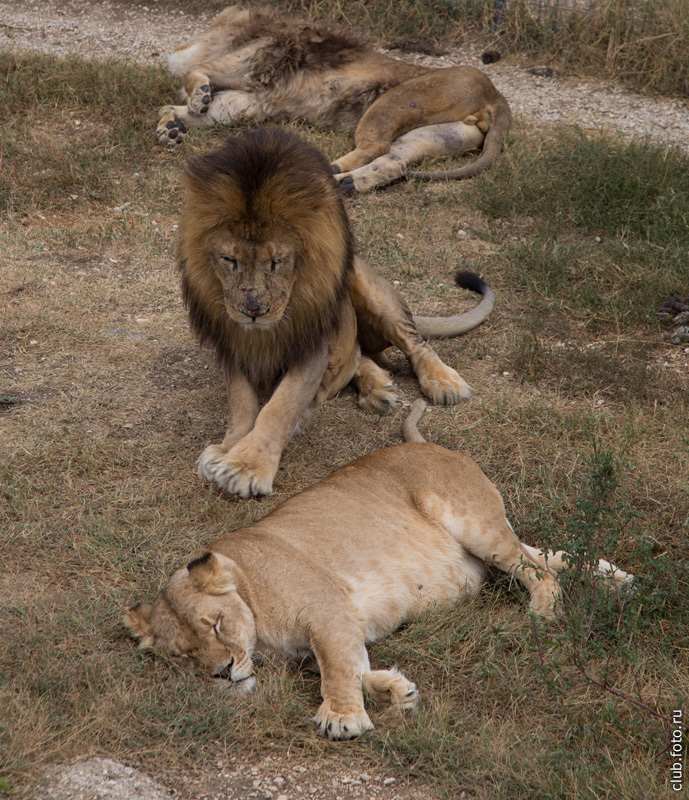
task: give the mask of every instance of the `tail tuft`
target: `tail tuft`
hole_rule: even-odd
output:
[[[488,288],[489,288],[485,281],[478,275],[472,271],[464,270],[458,270],[455,275],[454,279],[457,286],[482,295],[485,295]]]

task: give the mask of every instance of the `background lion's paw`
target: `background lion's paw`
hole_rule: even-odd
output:
[[[340,713],[332,710],[328,701],[324,701],[315,718],[319,734],[333,740],[352,739],[374,728],[366,712],[363,707],[354,711]]]
[[[212,90],[210,84],[207,83],[195,88],[188,97],[188,107],[191,113],[200,114],[204,114],[208,111],[212,97]]]
[[[183,121],[175,114],[171,107],[164,107],[160,112],[160,116],[156,130],[156,136],[160,144],[164,144],[172,146],[181,144],[187,132],[187,127]]]

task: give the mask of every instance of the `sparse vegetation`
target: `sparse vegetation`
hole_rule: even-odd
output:
[[[418,778],[439,796],[483,798],[658,798],[668,791],[668,714],[686,705],[689,673],[687,546],[689,533],[689,354],[662,341],[654,310],[671,294],[687,292],[687,158],[677,151],[553,128],[549,139],[518,127],[507,153],[473,184],[404,184],[347,202],[361,251],[423,313],[442,313],[473,302],[449,287],[456,266],[478,269],[497,291],[499,304],[489,322],[463,339],[439,343],[438,350],[477,390],[468,406],[430,409],[421,425],[428,440],[469,452],[502,490],[515,529],[530,544],[568,546],[573,554],[562,623],[532,628],[523,595],[504,579],[493,580],[477,602],[429,616],[370,649],[373,665],[400,664],[422,691],[420,715],[402,721],[373,711],[377,730],[353,743],[334,745],[318,739],[302,708],[317,705],[318,680],[275,663],[262,665],[258,693],[232,704],[198,679],[136,650],[119,621],[127,603],[150,596],[187,555],[225,530],[252,522],[287,497],[360,454],[399,441],[402,411],[381,420],[358,409],[354,394],[345,392],[316,413],[285,453],[274,497],[247,501],[225,497],[199,481],[192,466],[204,443],[222,432],[224,393],[212,356],[199,351],[186,325],[173,266],[181,165],[189,153],[220,141],[226,131],[197,132],[186,149],[165,152],[152,137],[158,99],[174,90],[164,74],[120,64],[108,66],[2,53],[0,95],[6,104],[20,93],[22,114],[11,116],[0,144],[2,295],[0,418],[3,426],[0,503],[3,573],[0,577],[0,794],[22,793],[46,763],[94,754],[135,761],[153,774],[169,776],[186,764],[207,764],[227,754],[308,754]],[[637,592],[622,595],[601,590],[587,567],[602,556],[639,575]],[[344,138],[303,129],[299,132],[333,156],[344,149]],[[396,377],[404,402],[415,398],[416,382],[401,371]],[[126,114],[111,118],[113,97]]]

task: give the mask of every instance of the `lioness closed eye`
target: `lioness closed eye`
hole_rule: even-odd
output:
[[[481,303],[466,314],[445,318],[413,317],[401,295],[354,253],[353,238],[339,189],[322,154],[295,135],[275,128],[260,129],[227,139],[220,149],[190,161],[186,176],[186,205],[181,219],[178,258],[184,297],[192,326],[201,340],[213,344],[223,369],[227,388],[229,425],[222,443],[208,445],[198,460],[198,473],[230,493],[247,496],[270,493],[283,450],[303,414],[354,381],[362,408],[384,414],[392,408],[397,398],[390,375],[370,358],[394,344],[407,356],[425,395],[437,404],[456,404],[471,391],[459,374],[440,360],[424,338],[459,335],[483,322],[495,302],[491,289],[474,273],[457,273],[456,283],[483,295]]]
[[[125,624],[141,645],[171,656],[191,655],[199,669],[235,695],[250,691],[256,683],[252,655],[271,652],[298,661],[314,657],[320,670],[322,703],[315,717],[320,733],[332,739],[349,739],[373,728],[365,709],[363,692],[402,711],[415,708],[419,698],[415,684],[395,669],[371,670],[365,643],[380,640],[433,605],[448,606],[478,593],[488,564],[510,574],[530,591],[530,609],[543,618],[554,615],[560,592],[555,574],[563,565],[563,553],[544,553],[519,541],[506,520],[501,495],[475,463],[465,455],[420,440],[412,418],[404,433],[412,442],[379,450],[355,461],[288,500],[256,524],[221,537],[174,573],[152,605],[137,604],[126,611]],[[598,570],[618,582],[631,580],[626,573],[601,559]]]
[[[406,175],[429,180],[470,178],[487,168],[499,156],[511,123],[511,111],[506,101],[484,73],[468,65],[437,69],[406,63],[375,51],[348,34],[296,19],[278,17],[273,10],[231,6],[218,15],[209,30],[191,43],[176,50],[168,59],[172,73],[182,81],[186,105],[161,107],[156,134],[161,143],[180,144],[191,126],[237,125],[289,120],[317,124],[323,129],[354,130],[355,149],[331,165],[338,178],[348,189],[365,192]],[[429,157],[454,155],[483,146],[480,157],[462,168],[441,172],[407,172],[407,167]]]

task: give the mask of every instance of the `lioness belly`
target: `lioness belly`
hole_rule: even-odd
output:
[[[424,556],[417,549],[412,560],[401,559],[390,564],[388,570],[362,570],[348,580],[351,590],[351,599],[365,621],[366,629],[366,641],[371,642],[385,637],[401,625],[419,618],[430,606],[442,607],[453,604],[466,597],[477,595],[485,576],[485,566],[469,554],[457,542],[447,542],[447,547],[437,547],[436,543],[429,543],[425,537]]]

